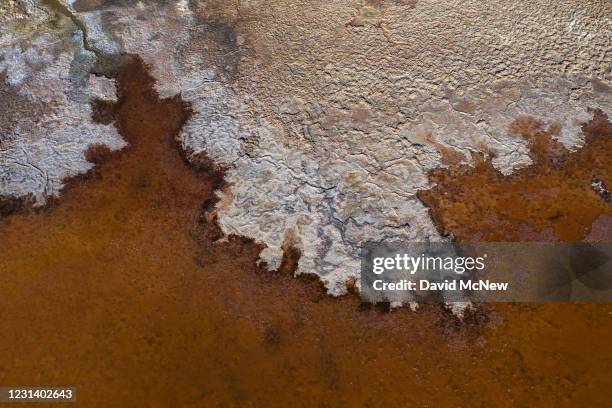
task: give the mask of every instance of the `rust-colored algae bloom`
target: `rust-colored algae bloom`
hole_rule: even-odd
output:
[[[431,214],[444,235],[452,234],[459,241],[566,241],[595,240],[612,241],[612,209],[608,187],[612,181],[612,125],[601,111],[595,111],[593,120],[583,126],[584,146],[572,153],[552,137],[560,129],[544,129],[535,119],[526,117],[516,120],[511,130],[527,139],[533,164],[508,176],[504,176],[495,169],[490,162],[475,154],[475,165],[454,167],[449,170],[436,169],[429,176],[435,187],[419,193],[419,197],[430,209]]]
[[[160,100],[153,88],[153,82],[139,58],[130,58],[117,74],[120,98],[118,104],[97,104],[96,120],[114,122],[130,146],[115,154],[100,147],[91,148],[88,155],[98,166],[86,177],[72,180],[58,201],[42,211],[25,210],[0,219],[0,351],[0,383],[4,385],[75,385],[79,407],[171,406],[175,407],[254,406],[412,406],[427,401],[433,406],[494,405],[498,406],[578,404],[601,407],[608,402],[610,385],[609,359],[612,334],[609,305],[572,304],[558,305],[497,305],[487,313],[470,313],[461,323],[437,306],[425,305],[416,313],[406,310],[384,313],[362,306],[353,295],[340,300],[324,296],[318,286],[255,266],[260,246],[233,236],[223,243],[213,243],[219,236],[207,212],[215,202],[213,190],[223,185],[222,172],[201,157],[188,164],[174,138],[189,115],[189,107],[178,97]],[[575,227],[557,231],[563,239],[572,237]],[[284,269],[291,270],[298,253],[286,258]]]

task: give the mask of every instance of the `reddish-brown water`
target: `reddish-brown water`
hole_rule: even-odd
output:
[[[612,241],[612,206],[607,188],[612,180],[612,125],[602,112],[596,111],[592,121],[584,125],[585,146],[574,152],[568,151],[552,137],[559,129],[545,129],[534,119],[526,117],[516,121],[511,130],[525,138],[529,144],[533,165],[516,172],[509,176],[504,176],[493,167],[490,161],[475,155],[476,166],[454,166],[449,170],[435,169],[429,177],[437,185],[430,190],[420,192],[419,197],[430,209],[431,214],[442,232],[463,241],[544,241],[557,240],[571,242],[589,239]]]
[[[113,120],[130,145],[121,153],[109,153],[100,147],[90,150],[90,158],[98,163],[94,173],[73,181],[55,204],[41,211],[23,210],[0,219],[0,351],[0,385],[71,385],[78,388],[78,405],[88,407],[330,406],[603,406],[608,403],[612,380],[612,306],[588,304],[508,304],[482,307],[461,323],[437,305],[423,305],[419,311],[400,310],[389,313],[361,305],[356,296],[335,299],[324,295],[317,284],[255,267],[259,246],[237,237],[224,244],[212,243],[219,233],[202,211],[214,203],[213,189],[222,185],[221,174],[210,169],[202,158],[200,167],[186,164],[173,138],[188,115],[188,107],[178,99],[160,100],[152,89],[152,80],[138,59],[134,59],[119,71],[121,101],[115,106],[98,106],[97,120]]]

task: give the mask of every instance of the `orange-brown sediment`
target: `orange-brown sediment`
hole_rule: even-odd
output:
[[[358,299],[352,296],[338,300],[323,295],[317,284],[306,284],[281,271],[273,274],[255,266],[260,246],[236,236],[221,244],[212,243],[219,235],[209,211],[215,199],[212,191],[222,185],[221,173],[202,157],[195,168],[185,161],[174,139],[190,108],[178,98],[160,100],[153,90],[153,81],[138,59],[133,59],[119,71],[120,101],[116,106],[98,106],[100,118],[113,121],[130,146],[115,154],[97,146],[88,153],[98,166],[87,178],[74,179],[53,206],[42,211],[26,211],[0,219],[0,351],[0,383],[4,385],[71,385],[77,387],[78,405],[89,407],[140,406],[206,407],[217,406],[422,406],[424,401],[434,406],[606,405],[612,380],[608,374],[612,336],[609,305],[574,304],[489,306],[489,313],[471,313],[463,324],[437,306],[425,305],[416,313],[404,310],[387,313],[361,307]],[[283,269],[290,272],[299,254],[288,252]]]
[[[600,223],[612,216],[612,209],[607,188],[612,181],[612,125],[601,111],[595,111],[593,120],[583,126],[585,141],[584,147],[574,152],[567,151],[563,145],[552,138],[558,129],[544,129],[536,120],[527,117],[518,119],[512,127],[513,132],[521,135],[528,141],[533,165],[505,177],[492,166],[491,161],[475,155],[475,166],[457,166],[450,169],[436,169],[429,176],[435,187],[419,193],[419,198],[430,208],[430,212],[443,234],[451,234],[460,241],[577,241],[587,239],[594,223]],[[612,229],[601,240],[612,241]]]

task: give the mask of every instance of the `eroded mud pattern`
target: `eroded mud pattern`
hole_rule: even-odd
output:
[[[115,154],[98,147],[89,150],[88,158],[98,163],[94,171],[82,179],[71,179],[60,200],[44,210],[28,210],[0,219],[0,304],[2,360],[0,375],[1,384],[69,384],[77,387],[80,405],[89,407],[132,406],[411,406],[427,401],[433,406],[604,405],[608,402],[612,307],[592,304],[495,305],[468,314],[462,323],[438,306],[424,305],[416,312],[405,309],[388,313],[362,306],[356,297],[331,298],[315,283],[307,283],[283,273],[273,273],[255,265],[261,248],[248,240],[232,237],[225,243],[212,243],[219,236],[204,213],[215,200],[213,190],[223,185],[219,173],[202,158],[198,167],[186,163],[175,139],[191,108],[179,98],[160,99],[153,88],[153,81],[138,58],[134,58],[118,72],[119,102],[95,104],[94,119],[113,124],[130,145]]]

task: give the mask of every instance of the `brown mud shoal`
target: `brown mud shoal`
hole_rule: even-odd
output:
[[[612,381],[608,371],[612,361],[612,306],[590,304],[494,305],[460,323],[436,306],[426,305],[414,313],[406,309],[387,313],[363,307],[355,296],[335,299],[322,295],[319,287],[280,273],[271,273],[255,266],[259,247],[236,237],[221,245],[212,243],[218,232],[200,212],[214,202],[213,189],[220,185],[220,175],[202,163],[196,170],[181,157],[174,138],[190,111],[179,98],[160,100],[153,90],[153,81],[137,58],[119,71],[120,103],[98,107],[98,120],[113,121],[131,145],[117,154],[95,147],[88,152],[98,167],[86,177],[72,180],[59,201],[43,211],[25,211],[0,219],[0,385],[72,385],[78,388],[78,406],[93,407],[329,406],[423,406],[426,400],[430,406],[513,406],[606,405]],[[284,268],[290,270],[297,254],[288,254]]]

